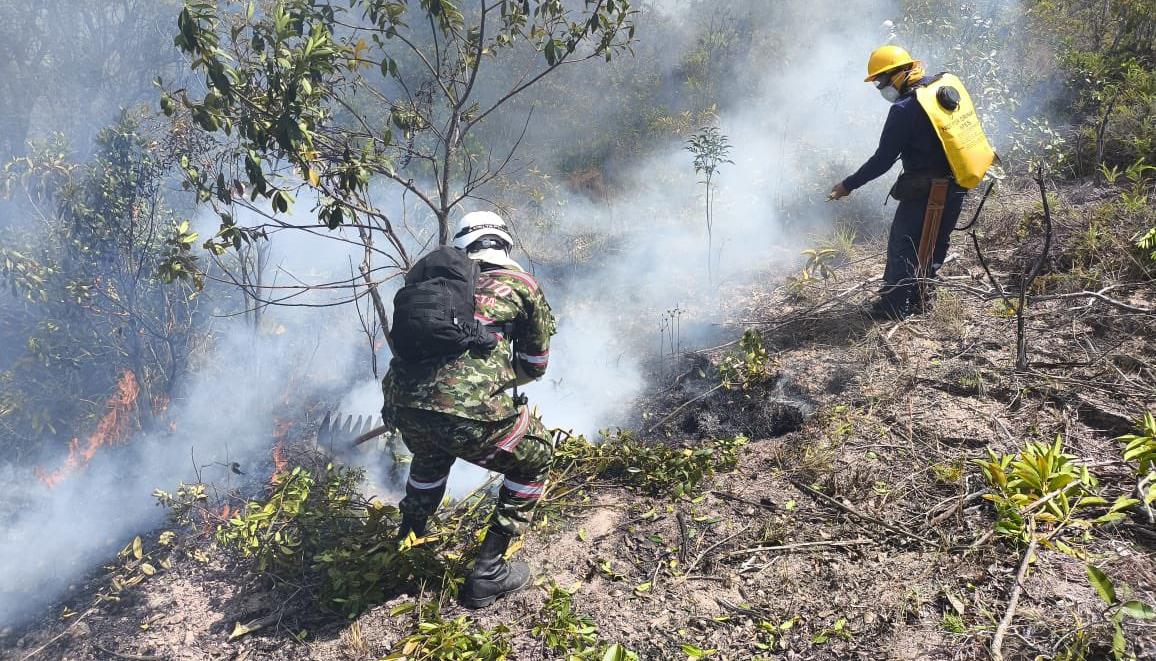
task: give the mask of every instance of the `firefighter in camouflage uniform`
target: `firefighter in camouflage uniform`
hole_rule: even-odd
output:
[[[400,535],[425,535],[428,519],[442,502],[452,464],[456,457],[503,475],[497,504],[473,569],[459,594],[463,605],[473,608],[488,606],[501,596],[527,587],[532,576],[526,563],[504,561],[504,554],[513,538],[523,533],[542,493],[553,458],[553,441],[539,418],[506,391],[542,377],[546,371],[551,336],[555,333],[555,318],[536,280],[508,255],[513,242],[502,217],[490,212],[472,212],[463,217],[453,243],[482,266],[475,293],[475,320],[491,328],[500,328],[497,347],[489,353],[469,352],[431,364],[407,362],[395,357],[383,383],[386,416],[390,416],[413,456],[405,496],[399,506],[403,517]]]

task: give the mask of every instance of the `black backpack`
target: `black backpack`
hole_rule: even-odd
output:
[[[489,328],[474,319],[476,282],[480,274],[480,266],[461,249],[446,246],[437,249],[420,259],[405,276],[405,284],[395,295],[391,336],[395,353],[402,360],[415,362],[458,356],[467,350],[487,353],[495,348],[498,339]]]

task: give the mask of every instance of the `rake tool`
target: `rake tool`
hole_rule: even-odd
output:
[[[324,446],[333,448],[339,445],[355,447],[391,431],[384,425],[381,416],[345,416],[340,413],[333,413],[327,412],[320,425],[317,437],[318,444]]]

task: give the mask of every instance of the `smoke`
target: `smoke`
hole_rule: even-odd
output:
[[[723,87],[730,95],[718,99],[717,124],[734,148],[717,176],[713,228],[709,238],[704,217],[704,188],[681,137],[674,137],[625,169],[614,183],[620,194],[598,202],[564,187],[554,204],[552,226],[557,231],[535,242],[534,250],[557,254],[573,249],[573,243],[558,245],[567,237],[592,235],[604,238],[593,257],[564,272],[544,274],[560,322],[546,379],[525,389],[548,425],[569,428],[588,435],[625,421],[634,401],[647,391],[664,343],[663,318],[675,309],[681,329],[675,341],[675,351],[702,347],[734,332],[718,325],[727,319],[727,290],[758,280],[782,279],[784,269],[799,263],[798,251],[817,242],[842,208],[823,202],[827,191],[873,152],[888,107],[871,87],[861,83],[866,55],[888,37],[891,2],[871,2],[849,13],[841,2],[822,1],[800,6],[768,8],[764,3],[725,3],[734,20],[757,23],[752,32],[777,41],[771,50],[742,50],[730,66],[735,80]],[[671,54],[692,52],[704,38],[686,25],[703,24],[710,10],[697,3],[659,3],[656,24],[664,27],[661,51]],[[888,211],[877,205],[885,191],[882,181],[855,192],[862,225],[880,224]],[[566,131],[535,138],[545,144],[565,144],[594,127],[567,127]],[[640,24],[640,50],[653,47],[646,40],[659,36]],[[671,71],[657,77],[670,80],[681,62],[669,59]],[[717,264],[708,273],[708,245]],[[611,125],[596,128],[611,133],[622,128]]]
[[[350,382],[368,371],[368,348],[352,305],[317,308],[269,308],[256,328],[228,306],[214,310],[219,316],[211,323],[212,344],[208,352],[195,358],[194,374],[169,405],[172,429],[144,434],[97,453],[89,464],[50,489],[29,471],[4,468],[5,492],[21,498],[21,507],[6,519],[0,547],[0,625],[18,622],[53,600],[133,537],[161,525],[164,514],[151,495],[156,488],[172,491],[181,482],[206,481],[222,491],[237,487],[248,493],[269,478],[269,453],[277,420],[300,418],[305,403],[346,389]],[[346,245],[321,237],[298,232],[286,233],[271,243],[270,264],[283,283],[293,277],[339,278],[348,273],[350,259],[358,259]],[[324,303],[326,295],[300,298],[302,303]]]

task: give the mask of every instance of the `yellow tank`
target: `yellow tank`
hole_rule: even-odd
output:
[[[969,95],[958,77],[946,73],[940,75],[933,83],[916,88],[917,100],[928,115],[945,150],[953,175],[960,186],[969,189],[977,187],[995,160],[996,155],[984,132],[974,106]]]

